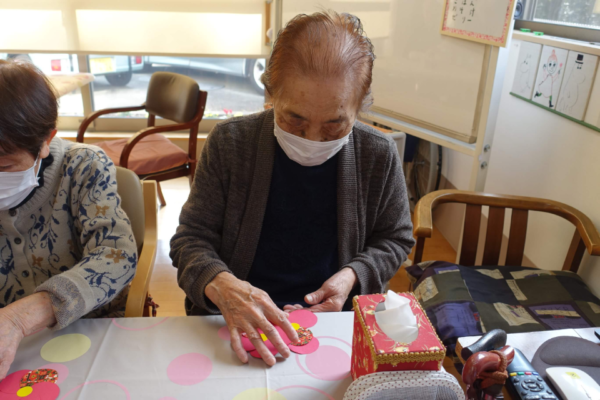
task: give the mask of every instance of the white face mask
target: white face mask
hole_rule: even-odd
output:
[[[346,135],[343,138],[331,141],[321,142],[313,141],[302,138],[282,130],[275,121],[274,133],[279,144],[289,158],[294,161],[303,166],[313,166],[320,165],[338,153],[342,147],[348,143],[352,130]]]
[[[29,195],[34,188],[38,186],[38,177],[35,168],[38,163],[39,155],[32,167],[24,171],[10,172],[0,172],[0,211],[9,209],[17,206]]]

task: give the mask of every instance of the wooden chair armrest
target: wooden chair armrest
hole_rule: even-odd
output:
[[[76,141],[80,143],[84,143],[84,136],[86,131],[90,124],[94,121],[99,117],[103,115],[116,113],[121,112],[137,111],[146,109],[144,104],[140,106],[136,106],[117,108],[111,108],[107,109],[99,110],[93,113],[86,117],[78,128],[77,137]]]
[[[586,214],[581,213],[581,216],[577,218],[577,223],[575,223],[576,228],[584,242],[586,246],[588,253],[591,255],[597,256],[600,255],[600,235],[596,227]]]
[[[431,238],[433,231],[433,220],[432,213],[437,204],[437,200],[445,195],[450,190],[438,190],[430,193],[422,197],[415,206],[414,213],[414,224],[413,233],[416,238]]]
[[[128,161],[130,154],[137,143],[144,138],[150,135],[165,132],[169,132],[181,130],[185,129],[189,129],[193,124],[193,122],[186,122],[188,123],[174,124],[169,125],[154,127],[149,127],[142,130],[137,133],[129,138],[125,146],[122,151],[120,159],[120,166],[124,168],[128,168]]]
[[[600,233],[589,217],[577,209],[566,204],[546,199],[518,196],[500,195],[457,190],[439,190],[428,194],[420,199],[414,210],[414,236],[418,238],[430,238],[433,232],[432,213],[436,206],[445,203],[456,203],[509,208],[550,213],[566,219],[574,225],[583,240],[590,255],[600,255]]]
[[[145,225],[144,243],[141,253],[139,257],[135,275],[130,288],[126,305],[125,317],[143,317],[145,304],[157,252],[157,185],[156,181],[142,181],[142,185],[144,201]]]

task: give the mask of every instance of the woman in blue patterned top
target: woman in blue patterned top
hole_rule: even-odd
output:
[[[120,199],[117,194],[115,166],[102,150],[93,146],[72,143],[56,138],[57,98],[45,76],[31,64],[0,61],[0,380],[5,377],[22,338],[46,327],[60,329],[83,317],[98,317],[117,316],[123,313],[129,285],[134,276],[138,255],[129,220],[120,206]]]

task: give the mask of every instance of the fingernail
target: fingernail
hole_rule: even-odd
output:
[[[314,301],[313,300],[313,296],[311,295],[307,295],[307,300],[310,302]]]

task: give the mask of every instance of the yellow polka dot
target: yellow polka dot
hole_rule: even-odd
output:
[[[87,336],[80,334],[67,334],[65,335],[59,336],[47,342],[41,349],[41,357],[48,362],[57,363],[61,363],[71,361],[84,355],[89,349],[91,345],[91,341]]]
[[[294,329],[297,330],[301,327],[300,326],[298,323],[293,323],[291,324]]]
[[[29,386],[27,386],[18,390],[16,394],[17,394],[18,397],[26,397],[30,395],[33,391],[33,388]]]
[[[267,341],[268,339],[266,335],[264,334],[260,334],[261,337],[263,341]]]
[[[272,400],[287,400],[281,393],[265,388],[253,388],[240,393],[233,398],[233,400],[263,400],[267,399]]]

